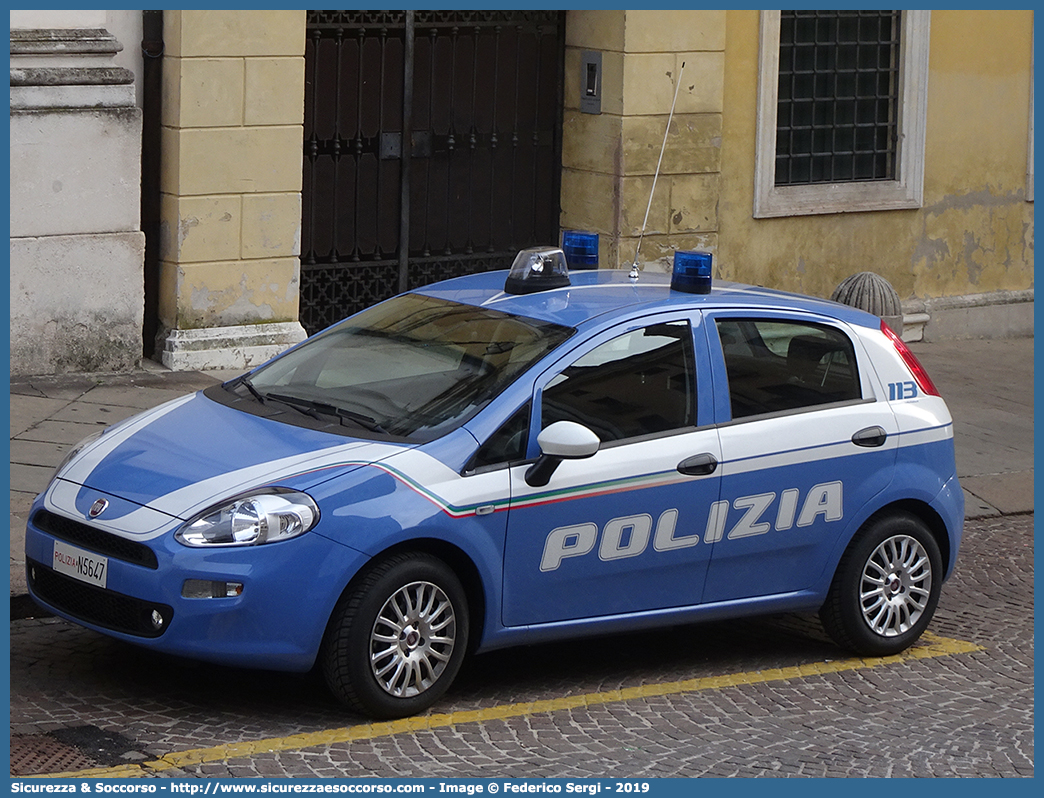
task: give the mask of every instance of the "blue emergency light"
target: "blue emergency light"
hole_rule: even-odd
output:
[[[705,294],[710,293],[712,285],[712,254],[704,251],[675,251],[671,284],[671,289],[689,293]]]
[[[597,233],[583,231],[565,230],[562,237],[562,246],[569,268],[581,270],[598,268],[598,257],[599,237]]]

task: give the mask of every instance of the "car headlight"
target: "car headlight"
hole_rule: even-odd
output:
[[[104,434],[108,430],[99,430],[78,442],[64,457],[51,475],[49,482],[53,481],[66,467],[73,460],[86,448]]]
[[[319,511],[314,501],[306,494],[293,491],[273,489],[244,495],[211,507],[188,522],[174,536],[184,545],[195,547],[216,546],[249,546],[290,539],[300,535],[314,527],[319,518]]]

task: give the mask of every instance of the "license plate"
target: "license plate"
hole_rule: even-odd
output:
[[[55,541],[53,552],[53,567],[55,571],[104,589],[107,585],[108,563],[108,558],[71,546],[60,541]]]

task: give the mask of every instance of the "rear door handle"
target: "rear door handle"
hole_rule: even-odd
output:
[[[879,447],[883,445],[887,438],[887,433],[881,426],[873,426],[861,430],[855,433],[852,437],[852,442],[858,446],[870,448]]]
[[[687,458],[677,465],[677,470],[684,475],[697,476],[709,475],[715,471],[719,462],[714,455],[709,453],[703,453]]]

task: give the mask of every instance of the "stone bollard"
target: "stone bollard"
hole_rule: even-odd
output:
[[[838,302],[864,310],[882,318],[898,336],[902,336],[903,324],[903,312],[898,294],[889,282],[878,274],[868,271],[855,274],[843,280],[833,292],[831,299]]]

